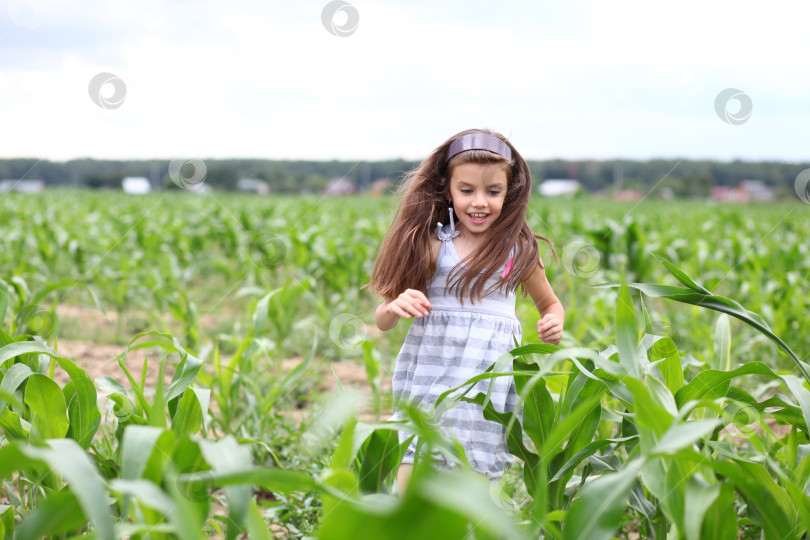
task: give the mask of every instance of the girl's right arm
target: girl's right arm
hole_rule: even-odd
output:
[[[375,312],[375,321],[378,328],[383,331],[387,331],[395,327],[400,317],[409,318],[412,316],[417,317],[427,316],[431,308],[430,303],[426,296],[421,291],[413,289],[408,289],[391,302],[385,302],[379,305]]]

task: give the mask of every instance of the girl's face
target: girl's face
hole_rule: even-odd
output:
[[[454,167],[450,180],[450,196],[461,227],[467,231],[474,237],[484,238],[487,231],[498,218],[501,212],[507,191],[508,178],[503,165],[496,163],[490,164],[464,163]]]

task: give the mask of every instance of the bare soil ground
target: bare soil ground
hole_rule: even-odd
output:
[[[158,354],[143,350],[127,351],[126,345],[114,345],[59,339],[58,350],[85,370],[92,379],[104,376],[108,376],[118,381],[128,389],[129,385],[124,373],[119,366],[117,358],[121,359],[136,381],[140,381],[144,360],[147,359],[147,368],[145,380],[147,388],[155,388],[159,371]],[[372,393],[366,374],[364,366],[352,360],[339,362],[313,362],[309,368],[310,372],[307,376],[318,381],[317,388],[318,393],[327,393],[341,387],[354,390],[371,397]],[[279,376],[283,376],[301,363],[302,357],[282,360]],[[381,382],[381,393],[386,394],[391,390],[391,375],[384,373]],[[164,385],[169,384],[174,374],[174,366],[167,362],[164,374]],[[367,422],[375,421],[370,406],[360,412],[360,420]],[[301,421],[307,412],[307,407],[288,411],[296,421]],[[62,370],[56,370],[55,377],[60,384],[65,384],[68,380],[67,376]],[[227,362],[228,358],[223,358],[223,363]],[[390,414],[389,410],[382,414]]]

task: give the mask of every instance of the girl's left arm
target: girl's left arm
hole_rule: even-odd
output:
[[[542,318],[537,322],[538,336],[543,342],[556,345],[560,343],[563,334],[564,318],[564,308],[550,286],[543,267],[538,263],[533,272],[522,284],[524,288],[532,298]]]

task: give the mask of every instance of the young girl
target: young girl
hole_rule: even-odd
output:
[[[384,240],[376,260],[369,285],[386,299],[375,311],[376,325],[385,332],[395,326],[400,318],[414,318],[396,362],[393,379],[395,413],[391,420],[403,420],[396,404],[408,401],[426,409],[433,405],[440,394],[485,371],[503,353],[522,341],[521,326],[515,315],[516,290],[519,284],[531,297],[542,316],[537,325],[539,338],[546,343],[559,344],[563,333],[564,310],[546,278],[536,238],[549,243],[556,259],[556,252],[548,239],[532,233],[525,219],[531,188],[530,172],[525,161],[504,136],[488,130],[469,130],[456,134],[438,147],[405,181],[399,192],[404,194],[392,226]],[[462,401],[442,414],[439,424],[461,442],[472,468],[496,481],[514,459],[507,450],[503,426],[484,419],[480,406]],[[491,401],[498,411],[514,411],[518,399],[512,377],[494,378]],[[397,472],[401,492],[410,477],[417,442],[413,439]],[[491,381],[480,381],[467,396],[486,393]],[[400,431],[400,442],[410,435]]]

